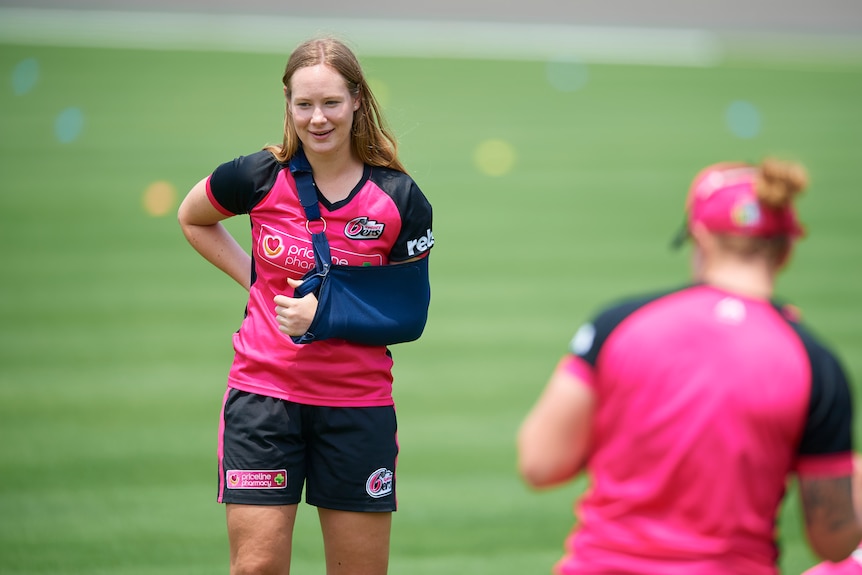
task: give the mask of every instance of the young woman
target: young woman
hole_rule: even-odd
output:
[[[395,141],[385,125],[355,55],[344,43],[328,37],[303,42],[289,57],[283,78],[286,107],[283,143],[222,164],[192,188],[178,210],[179,221],[186,238],[201,255],[249,291],[245,317],[234,338],[235,357],[230,370],[219,432],[219,502],[225,502],[232,574],[288,574],[290,567],[292,534],[303,487],[308,503],[317,507],[323,536],[328,574],[377,575],[387,572],[392,512],[396,509],[395,468],[398,450],[392,390],[392,358],[388,347],[332,338],[297,344],[292,337],[304,335],[319,307],[315,294],[293,297],[305,273],[315,267],[310,233],[325,231],[334,264],[356,266],[400,264],[427,257],[433,242],[431,205],[399,161]],[[310,166],[322,219],[310,223],[301,205],[290,165],[301,154]],[[247,254],[219,222],[239,214],[249,214],[253,253]]]
[[[852,506],[851,397],[845,374],[834,355],[797,321],[793,314],[771,301],[775,281],[802,231],[793,206],[794,196],[808,184],[805,171],[797,164],[768,160],[759,165],[719,164],[706,168],[695,178],[688,198],[686,235],[693,240],[694,285],[614,304],[579,329],[545,389],[518,431],[519,471],[530,486],[541,488],[564,483],[585,469],[592,483],[577,506],[578,524],[566,542],[567,554],[556,566],[557,574],[642,573],[717,575],[776,575],[775,522],[789,474],[797,474],[807,536],[815,554],[834,561],[847,558],[862,538],[862,525]]]

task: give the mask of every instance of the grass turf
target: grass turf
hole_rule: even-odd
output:
[[[699,167],[722,159],[756,160],[770,152],[806,162],[814,181],[800,208],[810,233],[778,287],[779,295],[800,305],[808,321],[839,351],[854,381],[862,375],[860,202],[856,194],[862,137],[862,71],[858,66],[802,63],[776,66],[738,62],[714,68],[590,66],[588,83],[573,92],[555,90],[543,63],[379,58],[363,62],[402,145],[403,159],[435,206],[432,309],[426,333],[420,342],[394,347],[400,428],[399,501],[392,546],[392,573],[548,573],[573,522],[570,505],[585,482],[538,495],[525,490],[514,473],[514,433],[580,321],[609,298],[687,281],[687,254],[668,252],[667,241],[680,223],[685,186]],[[222,508],[215,503],[215,430],[230,354],[230,336],[243,315],[243,292],[186,246],[171,211],[155,217],[142,208],[143,191],[155,181],[169,181],[181,195],[220,162],[280,140],[282,55],[45,48],[0,46],[0,72],[10,81],[0,95],[0,240],[4,247],[0,307],[0,565],[3,574],[163,575],[226,572],[227,551]],[[796,574],[814,562],[803,540],[798,507],[791,496],[780,518],[783,569]],[[295,542],[295,573],[323,573],[322,550],[314,510],[302,507]],[[494,177],[477,168],[476,151],[486,140],[502,140],[514,153],[513,169]],[[733,101],[754,106],[754,134],[735,136],[725,117]],[[23,61],[38,70],[29,83],[16,76]],[[229,227],[244,239],[248,224],[235,220]]]

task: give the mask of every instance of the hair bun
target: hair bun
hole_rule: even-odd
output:
[[[758,199],[765,205],[775,208],[782,208],[792,203],[796,195],[802,192],[808,184],[808,176],[804,167],[797,163],[771,158],[765,158],[759,167],[760,176],[757,188]]]

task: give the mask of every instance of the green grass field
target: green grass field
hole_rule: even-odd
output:
[[[390,572],[411,575],[548,573],[573,522],[571,505],[584,482],[537,495],[523,487],[515,473],[515,431],[581,320],[610,298],[687,281],[687,253],[669,252],[668,241],[681,222],[686,185],[700,167],[719,160],[757,160],[769,153],[806,162],[813,182],[800,208],[810,234],[779,286],[779,295],[799,305],[808,321],[841,355],[858,391],[862,375],[862,250],[860,176],[862,157],[862,65],[819,63],[748,64],[742,57],[717,68],[590,66],[587,83],[575,91],[555,90],[545,63],[371,58],[363,61],[402,147],[403,159],[435,207],[432,310],[426,333],[419,342],[393,347],[402,452],[398,469],[400,510],[395,516]],[[219,163],[281,140],[282,102],[280,81],[285,55],[78,49],[0,45],[0,174],[0,240],[3,246],[0,309],[0,574],[177,575],[227,573],[227,548],[222,507],[216,503],[216,425],[235,331],[245,306],[242,290],[200,258],[185,242],[173,216],[179,197]],[[803,540],[798,507],[792,498],[780,517],[783,571],[796,574],[815,562]],[[294,573],[325,573],[314,508],[302,506],[295,544]],[[164,211],[144,208],[145,191],[156,182],[168,182],[177,192]],[[230,227],[244,238],[248,223],[235,220]]]

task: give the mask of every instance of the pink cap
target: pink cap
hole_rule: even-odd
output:
[[[711,232],[756,237],[769,237],[782,236],[799,237],[804,233],[792,205],[777,209],[765,205],[758,201],[756,189],[759,173],[758,167],[736,163],[718,163],[701,170],[693,180],[686,203],[687,219],[686,225],[680,236],[675,239],[674,246],[683,242],[692,224],[699,223]]]

